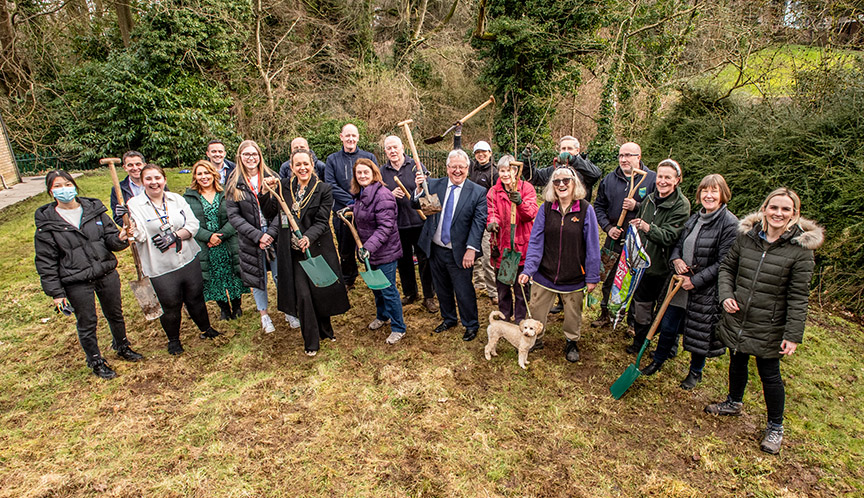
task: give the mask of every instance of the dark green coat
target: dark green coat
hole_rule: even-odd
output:
[[[733,314],[724,312],[717,329],[718,336],[730,350],[765,358],[779,358],[782,340],[802,343],[808,304],[809,290],[814,264],[814,250],[822,244],[824,237],[822,228],[812,221],[803,219],[772,244],[760,237],[762,214],[754,213],[746,217],[739,226],[739,235],[720,267],[718,278],[718,297],[721,302],[734,297],[740,309]]]
[[[198,243],[201,250],[198,256],[202,270],[202,276],[204,280],[209,280],[209,251],[208,242],[214,232],[207,229],[202,196],[195,189],[187,189],[184,194],[184,198],[190,206],[194,215],[199,221],[200,227],[194,238]],[[234,274],[239,276],[238,241],[236,229],[228,222],[227,213],[225,205],[224,192],[220,192],[216,194],[220,201],[218,216],[218,222],[221,228],[216,232],[221,234],[222,244],[228,247],[233,263]]]
[[[645,249],[651,260],[651,266],[644,272],[648,275],[664,276],[670,273],[671,269],[669,257],[679,238],[690,215],[690,203],[677,185],[674,191],[660,206],[656,204],[657,191],[648,195],[642,203],[637,217],[647,222],[651,226],[648,232],[639,232],[643,242]]]

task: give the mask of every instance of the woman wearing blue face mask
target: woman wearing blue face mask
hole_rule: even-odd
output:
[[[108,322],[113,338],[112,347],[120,358],[130,361],[142,360],[143,356],[132,350],[127,337],[121,302],[121,283],[116,269],[117,261],[112,252],[128,248],[127,233],[117,229],[102,202],[97,199],[78,196],[76,183],[70,174],[60,169],[46,175],[46,188],[55,201],[39,208],[35,214],[35,263],[44,292],[52,298],[58,311],[75,312],[79,341],[86,355],[87,363],[95,375],[105,379],[114,378],[116,374],[101,355],[97,342],[97,318],[94,295],[98,297],[102,311]]]

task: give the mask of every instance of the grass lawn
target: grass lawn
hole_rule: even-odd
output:
[[[750,79],[749,83],[738,89],[733,93],[755,97],[782,97],[790,95],[794,90],[793,86],[798,72],[815,70],[824,67],[833,67],[840,66],[853,67],[857,59],[861,58],[860,52],[822,48],[813,46],[795,45],[779,45],[766,48],[751,55],[746,64],[744,75],[745,80]],[[703,84],[717,85],[724,92],[735,84],[739,74],[738,68],[727,63],[720,71],[711,76],[699,78]]]
[[[584,320],[581,363],[565,362],[559,316],[551,319],[545,349],[533,354],[527,372],[517,367],[515,350],[503,342],[491,363],[483,359],[484,334],[469,344],[461,340],[462,330],[431,334],[439,319],[416,305],[407,306],[408,337],[393,347],[385,344],[386,328],[373,333],[364,326],[375,317],[372,295],[361,283],[351,293],[352,311],[333,320],[338,342],[326,342],[316,358],[305,357],[301,336],[273,313],[277,333],[263,335],[251,296],[244,297],[244,317],[234,322],[213,322],[233,336],[217,343],[198,339],[192,320],[184,320],[182,337],[187,353],[177,358],[167,355],[165,338],[158,323],[145,321],[127,286],[123,292],[129,337],[145,362],[125,363],[112,354],[106,323],[100,318],[100,346],[119,376],[110,382],[98,379],[87,370],[72,319],[54,313],[33,266],[33,211],[49,199],[43,195],[0,211],[0,295],[4,296],[0,327],[0,497],[179,496],[393,496],[530,496],[859,496],[864,494],[864,425],[860,422],[864,395],[864,328],[818,310],[812,310],[803,346],[782,367],[787,388],[786,437],[780,456],[769,456],[758,451],[766,413],[754,364],[742,418],[719,418],[703,414],[704,404],[725,398],[728,355],[709,361],[702,384],[690,393],[677,388],[690,362],[688,353],[669,361],[655,377],[640,378],[621,400],[613,400],[607,389],[633,359],[622,351],[628,340],[618,331],[591,329]],[[107,200],[110,180],[103,170],[78,178],[82,193]],[[134,273],[130,253],[120,253],[121,280],[131,280]],[[169,187],[181,192],[190,177],[169,171]],[[492,309],[487,298],[480,298],[482,324]],[[211,317],[219,316],[212,302]]]

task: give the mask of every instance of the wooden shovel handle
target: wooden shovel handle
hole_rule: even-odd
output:
[[[630,177],[630,184],[631,186],[627,198],[632,199],[635,193],[639,186],[643,183],[647,176],[647,172],[643,170],[638,169],[634,169]],[[622,208],[621,214],[616,225],[617,228],[621,228],[627,213],[627,211]],[[633,183],[635,175],[640,175],[641,177],[639,182],[634,186]]]
[[[393,177],[397,185],[410,200],[411,194],[401,181],[400,181],[398,177]],[[418,213],[422,220],[426,220],[427,218],[423,211],[419,209],[414,210]]]
[[[649,342],[653,337],[672,299],[681,287],[683,284],[683,278],[679,275],[673,275],[668,288],[666,296],[657,314],[646,338]]]
[[[352,234],[358,248],[362,249],[363,245],[361,241],[358,233],[354,225],[353,220],[353,211],[346,207],[337,211],[337,215],[348,227]],[[347,215],[350,215],[351,219],[352,220],[348,220]]]
[[[104,158],[100,160],[100,164],[104,165],[108,165],[112,180],[114,190],[119,205],[125,205],[125,202],[120,185],[115,164],[123,162],[118,158]],[[141,266],[140,257],[134,241],[129,241],[138,280],[142,280],[144,277]],[[123,227],[131,226],[129,215],[125,214],[123,217]]]
[[[399,123],[403,128],[405,132],[413,158],[415,162],[415,170],[422,172],[422,166],[420,162],[416,147],[410,127],[410,123],[414,120],[407,120]],[[429,193],[428,186],[428,182],[424,181],[422,187],[425,193],[428,197]]]
[[[486,107],[494,102],[494,96],[490,96],[490,98],[482,104],[466,115],[458,121],[459,124],[463,124],[469,119]]]

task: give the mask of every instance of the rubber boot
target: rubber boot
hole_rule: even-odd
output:
[[[239,318],[243,315],[241,306],[242,298],[238,298],[231,300],[232,318]]]
[[[220,320],[229,320],[232,318],[231,309],[228,301],[220,301],[216,300],[217,303],[221,311]]]

